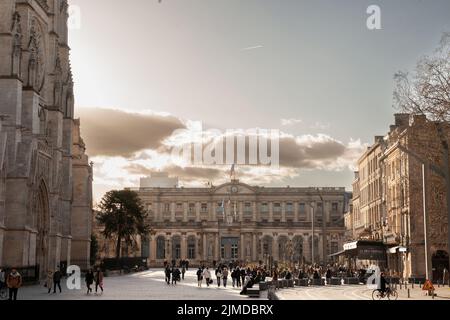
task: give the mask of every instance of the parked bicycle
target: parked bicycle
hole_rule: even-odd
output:
[[[396,289],[391,287],[392,286],[389,286],[385,289],[387,290],[383,293],[380,289],[375,289],[372,293],[372,299],[375,300],[380,300],[384,298],[386,298],[389,300],[397,300],[398,296],[398,293]]]

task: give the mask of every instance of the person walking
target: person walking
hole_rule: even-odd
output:
[[[211,283],[211,272],[210,272],[208,267],[207,266],[203,272],[203,277],[204,277],[206,281],[207,287],[209,287]]]
[[[50,294],[53,287],[53,282],[54,276],[53,271],[49,270],[47,273],[47,276],[45,285],[48,289],[48,294]]]
[[[22,285],[22,277],[18,271],[14,268],[13,268],[10,273],[7,277],[6,283],[9,290],[9,300],[17,300],[18,291],[19,289]]]
[[[222,273],[223,285],[226,289],[228,277],[229,273],[228,269],[225,267]]]
[[[197,274],[198,286],[199,287],[203,286],[202,285],[203,277],[203,272],[201,268],[202,267],[199,267],[196,274]]]
[[[186,265],[184,261],[183,262],[181,271],[182,279],[183,281],[185,276],[186,270]]]
[[[58,286],[60,294],[62,292],[61,287],[61,283],[60,285],[62,275],[59,269],[59,267],[53,274],[53,292],[55,295],[56,291],[56,287]]]
[[[217,284],[219,288],[220,286],[222,275],[222,273],[220,267],[218,267],[215,272],[215,273],[217,280]]]
[[[86,281],[87,291],[87,295],[89,295],[92,291],[91,285],[93,284],[94,280],[94,274],[92,269],[88,269],[90,270],[86,273],[85,283]]]
[[[243,267],[240,269],[240,273],[241,281],[242,286],[244,286],[245,281],[246,273],[245,267]]]
[[[176,285],[178,280],[179,282],[180,280],[180,276],[181,272],[180,272],[179,268],[175,267],[174,269],[173,267],[172,274],[172,285]]]
[[[165,269],[165,276],[166,282],[169,286],[170,284],[171,277],[171,273],[172,273],[169,265],[167,265]]]
[[[104,277],[103,273],[99,267],[98,266],[95,276],[95,292],[97,295],[98,289],[99,286],[101,290],[101,291],[102,295],[104,291],[103,285],[103,281]]]

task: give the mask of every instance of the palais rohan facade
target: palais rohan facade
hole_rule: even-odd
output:
[[[325,263],[331,260],[330,255],[339,251],[343,247],[345,230],[343,217],[348,205],[349,194],[342,188],[318,188],[268,187],[250,186],[235,179],[226,184],[202,188],[186,188],[174,186],[156,187],[141,187],[136,189],[147,211],[151,232],[142,242],[142,255],[148,258],[148,264],[152,267],[161,266],[166,262],[182,259],[188,259],[191,265],[207,264],[212,265],[216,262],[268,263],[273,262],[310,263],[313,259],[312,243],[314,243],[314,263]],[[315,216],[314,227],[312,221]],[[312,240],[314,228],[314,241]]]

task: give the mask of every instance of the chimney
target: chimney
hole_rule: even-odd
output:
[[[384,138],[384,136],[375,136],[374,141],[374,143],[379,143],[381,144],[383,142]]]
[[[408,126],[409,124],[410,114],[404,113],[399,113],[394,115],[395,119],[395,125],[399,127],[401,127]]]

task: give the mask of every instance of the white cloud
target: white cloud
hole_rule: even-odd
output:
[[[289,119],[281,119],[281,125],[284,126],[291,126],[302,123],[303,121],[301,119],[291,118]]]

